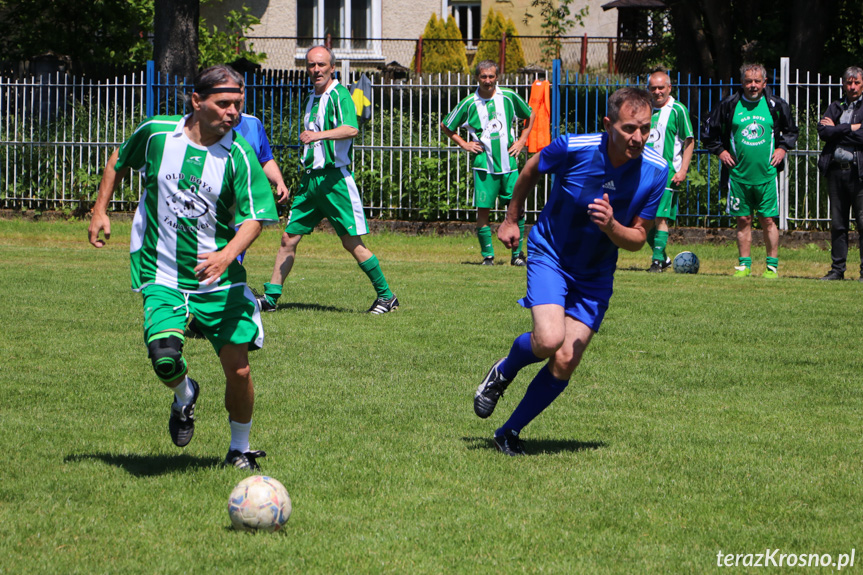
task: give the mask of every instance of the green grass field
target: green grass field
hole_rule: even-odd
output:
[[[251,446],[268,451],[263,471],[286,484],[295,510],[283,533],[247,534],[230,530],[226,498],[243,473],[219,467],[229,439],[220,366],[208,342],[190,339],[185,350],[191,373],[202,385],[195,439],[183,451],[173,446],[166,431],[170,394],[156,381],[142,340],[140,296],[128,290],[128,223],[116,223],[109,247],[97,251],[85,242],[86,223],[0,221],[0,432],[4,453],[0,484],[0,573],[697,573],[730,571],[717,566],[717,553],[756,554],[778,548],[782,554],[856,554],[852,574],[863,564],[863,359],[860,329],[863,283],[813,281],[829,268],[829,252],[813,248],[780,251],[780,281],[731,278],[735,246],[671,246],[698,252],[704,272],[694,276],[645,273],[649,252],[622,255],[610,311],[566,392],[522,434],[531,457],[512,459],[495,452],[490,436],[515,406],[539,365],[523,370],[488,421],[472,414],[472,393],[492,362],[506,353],[515,335],[530,329],[529,314],[515,303],[524,290],[524,269],[480,266],[475,238],[377,235],[368,238],[403,306],[397,313],[374,317],[362,314],[374,297],[366,278],[332,235],[316,234],[304,240],[278,313],[264,315],[267,344],[251,356],[257,399]],[[268,279],[280,234],[269,228],[251,249],[247,262],[251,284],[258,288]],[[762,246],[754,249],[754,273],[764,271]],[[800,567],[776,567],[768,572],[798,572]]]

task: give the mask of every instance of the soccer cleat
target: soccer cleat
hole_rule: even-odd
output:
[[[663,270],[671,266],[672,264],[672,260],[670,257],[666,256],[665,261],[660,264]]]
[[[243,452],[236,450],[229,450],[222,465],[226,467],[233,467],[241,470],[258,471],[261,469],[257,461],[258,458],[266,457],[266,452],[260,450]]]
[[[500,372],[499,367],[506,358],[500,358],[491,368],[479,386],[475,394],[474,403],[475,414],[481,418],[488,418],[493,412],[499,399],[503,394],[510,382]]]
[[[367,312],[371,314],[382,314],[396,310],[399,306],[399,302],[394,293],[392,297],[388,299],[382,298],[377,298]]]
[[[494,257],[492,256],[487,256],[489,257],[485,257],[481,263],[481,265],[488,266],[493,266],[494,264]]]
[[[194,395],[191,402],[187,405],[181,406],[176,403],[176,395],[171,407],[171,412],[169,420],[169,432],[173,443],[179,447],[185,447],[192,439],[194,432],[194,413],[195,405],[199,395],[199,386],[195,380],[189,378],[194,390]]]
[[[511,265],[518,267],[523,267],[527,265],[527,257],[525,253],[520,251],[520,253],[512,257],[511,261]]]
[[[778,272],[776,268],[772,266],[768,266],[764,273],[763,273],[762,277],[768,279],[778,279]]]
[[[825,281],[844,280],[844,273],[838,272],[834,270],[830,270],[825,276],[819,279]]]
[[[255,298],[259,306],[261,312],[275,312],[277,308],[274,304],[271,304],[265,295],[256,295]]]
[[[648,270],[647,269],[648,273],[660,273],[664,271],[665,267],[660,260],[653,260]]]
[[[735,266],[735,271],[732,277],[747,277],[751,275],[751,268],[744,266]]]
[[[524,449],[523,443],[518,436],[518,432],[511,430],[504,430],[504,432],[500,435],[495,434],[494,441],[496,448],[501,452],[509,456],[520,456],[527,455]]]

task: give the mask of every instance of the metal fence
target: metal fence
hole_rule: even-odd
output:
[[[148,71],[100,83],[57,74],[13,81],[0,78],[0,208],[86,211],[94,198],[103,167],[111,153],[147,115],[183,113],[184,82],[158,76],[151,67]],[[439,123],[461,98],[476,90],[476,80],[470,75],[421,75],[402,80],[371,74],[373,119],[362,127],[355,144],[353,168],[370,217],[433,220],[468,220],[474,217],[470,158],[444,136]],[[790,75],[787,59],[771,84],[790,102],[800,129],[799,148],[788,155],[789,168],[780,180],[780,226],[784,229],[809,229],[826,226],[829,221],[828,199],[815,166],[821,147],[814,127],[828,103],[841,96],[840,79]],[[297,163],[300,101],[309,86],[301,70],[287,72],[269,71],[248,77],[246,111],[262,119],[269,133],[274,154],[290,187],[298,181]],[[552,127],[556,132],[599,132],[608,94],[621,85],[643,85],[644,78],[574,73],[564,70],[561,62],[550,71],[554,101]],[[733,223],[725,213],[725,199],[718,189],[719,163],[697,144],[685,192],[681,194],[680,225],[722,227]],[[736,83],[714,83],[676,76],[674,95],[689,108],[695,131],[707,113]],[[113,210],[133,210],[142,188],[139,176],[128,176],[110,204]],[[545,203],[550,183],[545,179],[528,200],[528,217],[533,220]],[[505,75],[500,81],[526,98],[535,75]],[[350,71],[346,83],[353,81],[360,71]]]
[[[525,66],[550,68],[554,59],[559,59],[563,69],[587,73],[629,74],[641,71],[649,58],[655,56],[656,44],[651,41],[610,37],[590,37],[585,34],[581,36],[566,36],[555,38],[543,36],[514,36],[497,39],[482,39],[470,44],[460,40],[450,41],[463,44],[469,65],[473,62],[480,42],[500,44],[504,52],[507,43],[519,42],[525,61]],[[313,45],[329,42],[338,60],[348,60],[353,69],[378,69],[387,64],[394,62],[419,73],[424,72],[414,64],[421,40],[417,39],[312,38],[256,36],[250,37],[246,43],[247,48],[267,55],[262,65],[264,69],[288,69],[302,66],[306,50]],[[514,68],[506,67],[507,72],[517,72]],[[438,43],[447,40],[433,40]]]

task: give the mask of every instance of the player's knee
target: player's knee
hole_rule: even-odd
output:
[[[544,358],[550,357],[556,354],[561,347],[564,341],[564,333],[558,334],[554,332],[535,332],[532,339],[532,351],[537,357]]]
[[[164,382],[170,382],[175,380],[184,375],[187,369],[187,364],[182,354],[183,346],[183,340],[177,336],[172,335],[152,340],[148,343],[149,356],[152,362],[157,377]]]

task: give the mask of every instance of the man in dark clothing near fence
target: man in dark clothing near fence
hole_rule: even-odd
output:
[[[846,69],[843,75],[844,98],[830,103],[817,128],[819,138],[826,143],[818,160],[818,167],[827,180],[830,204],[831,226],[831,269],[821,280],[844,280],[848,250],[849,222],[849,211],[853,212],[858,234],[860,234],[861,270],[860,281],[863,281],[863,195],[863,133],[860,128],[863,123],[863,109],[861,95],[863,91],[863,69],[853,66]]]

